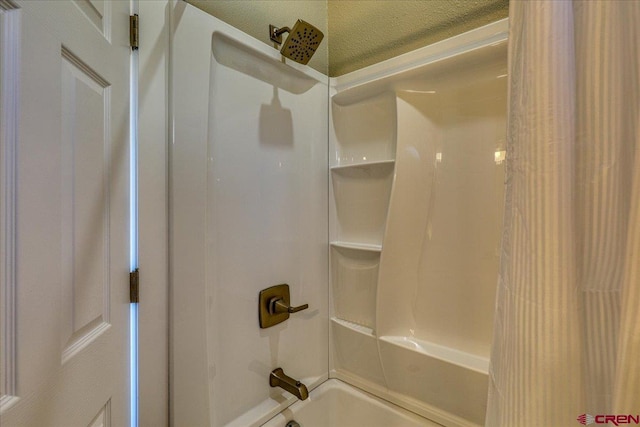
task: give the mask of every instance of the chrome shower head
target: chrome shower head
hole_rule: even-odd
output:
[[[307,64],[313,55],[325,35],[319,29],[305,21],[299,19],[292,29],[285,27],[280,28],[270,25],[270,39],[276,43],[282,44],[282,34],[287,31],[289,34],[280,51],[282,55],[299,63],[303,64]]]

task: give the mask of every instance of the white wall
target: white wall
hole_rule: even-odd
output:
[[[171,165],[172,397],[172,424],[178,426],[259,425],[296,399],[292,395],[269,386],[269,374],[277,366],[312,389],[327,378],[328,357],[327,278],[327,77],[303,65],[282,63],[278,52],[190,5],[178,3],[173,13],[173,73],[174,135],[171,154]],[[292,305],[309,304],[309,309],[270,329],[260,329],[258,322],[258,291],[282,283],[290,284]]]

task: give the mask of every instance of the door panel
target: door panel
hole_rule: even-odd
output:
[[[61,152],[62,174],[61,191],[62,217],[61,230],[63,267],[62,276],[62,326],[63,362],[92,341],[108,328],[110,291],[109,287],[108,252],[109,244],[108,225],[109,209],[108,186],[109,171],[107,154],[109,150],[108,138],[110,117],[107,108],[109,104],[110,84],[63,47],[62,52],[62,146]]]
[[[85,16],[105,38],[108,42],[110,39],[110,33],[111,27],[110,23],[111,19],[111,1],[95,0],[73,0],[77,7],[82,11]]]
[[[129,91],[128,2],[67,1],[39,1],[15,2],[16,9],[3,11],[4,18],[17,19],[19,66],[18,96],[14,101],[17,108],[17,137],[12,141],[3,138],[3,145],[15,144],[15,179],[12,190],[3,192],[3,199],[14,190],[15,236],[14,246],[4,244],[2,257],[15,271],[14,284],[3,280],[2,289],[15,289],[15,310],[9,316],[15,323],[15,379],[12,394],[18,398],[11,407],[2,407],[0,418],[3,426],[125,426],[129,419],[128,378],[128,270],[128,184],[128,109]],[[2,118],[7,120],[9,109],[3,107]],[[1,232],[7,234],[12,232],[5,226]],[[3,75],[8,64],[3,62]]]

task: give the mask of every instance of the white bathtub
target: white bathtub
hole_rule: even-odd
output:
[[[263,425],[263,427],[284,427],[288,421],[295,420],[303,427],[405,427],[436,426],[440,425],[348,385],[339,380],[333,379],[327,381],[311,392],[309,398],[304,401],[298,401]]]

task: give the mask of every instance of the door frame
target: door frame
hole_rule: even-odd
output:
[[[171,0],[157,0],[152,2],[138,1],[139,27],[138,74],[138,243],[140,278],[140,301],[138,305],[138,412],[139,426],[169,426],[169,235],[168,231],[169,217],[168,205],[169,141],[169,102],[170,38],[169,29]]]
[[[16,342],[17,336],[15,316],[16,310],[15,260],[16,252],[16,202],[16,162],[17,138],[19,111],[17,107],[18,103],[19,65],[19,39],[16,35],[19,31],[20,19],[17,11],[18,7],[11,1],[0,0],[0,55],[0,127],[0,196],[0,226],[2,230],[0,241],[3,255],[0,259],[0,322],[4,325],[0,330],[0,339],[4,345],[0,359],[3,382],[0,386],[0,413],[10,407],[18,401],[16,386]]]

